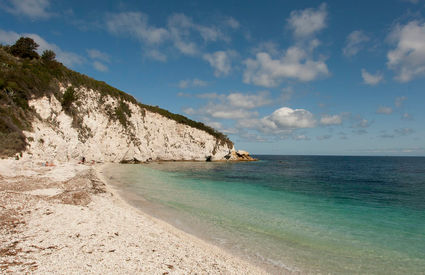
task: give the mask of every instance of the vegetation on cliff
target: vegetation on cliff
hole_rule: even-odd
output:
[[[25,150],[26,142],[22,130],[31,130],[31,122],[37,114],[28,104],[28,100],[46,96],[54,95],[62,104],[64,111],[73,116],[74,120],[73,127],[84,129],[81,125],[82,121],[72,108],[72,103],[78,99],[74,93],[74,88],[85,87],[99,92],[102,98],[109,95],[119,100],[119,105],[111,115],[111,119],[118,120],[125,128],[128,122],[127,118],[132,115],[125,101],[137,104],[140,108],[156,113],[180,123],[202,130],[217,138],[220,143],[231,145],[232,143],[227,136],[200,122],[193,121],[182,115],[172,113],[161,108],[140,103],[132,96],[101,81],[96,80],[85,75],[69,69],[55,59],[55,52],[48,50],[43,52],[41,58],[35,50],[39,47],[31,38],[21,38],[12,46],[0,45],[0,156],[10,156]],[[71,84],[64,94],[59,91],[59,83]]]

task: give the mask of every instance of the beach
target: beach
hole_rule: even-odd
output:
[[[265,274],[266,272],[232,255],[221,249],[184,232],[131,206],[120,197],[115,190],[106,183],[101,172],[102,164],[90,165],[83,165],[75,163],[58,163],[54,166],[48,167],[34,161],[5,159],[0,161],[0,272],[44,274],[48,273],[75,274],[95,273],[100,274],[131,274],[138,273],[161,274],[185,274],[189,273],[212,274]]]

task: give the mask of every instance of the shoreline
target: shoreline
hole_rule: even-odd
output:
[[[98,164],[90,166],[67,163],[51,167],[42,167],[31,161],[0,160],[0,228],[1,232],[0,267],[1,272],[26,273],[122,273],[126,274],[143,273],[169,274],[173,273],[268,274],[264,270],[241,259],[216,246],[178,229],[164,221],[151,216],[126,202],[102,175],[102,169],[106,164]]]

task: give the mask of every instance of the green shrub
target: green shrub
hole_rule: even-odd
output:
[[[10,54],[12,47],[15,49],[14,53],[17,54],[15,45],[10,47],[6,46],[0,47],[0,118],[8,118],[8,125],[13,127],[7,127],[8,134],[5,127],[0,127],[0,135],[10,141],[11,137],[19,138],[18,145],[13,147],[0,143],[0,155],[15,153],[25,149],[26,141],[20,138],[23,130],[30,130],[31,122],[36,115],[33,109],[29,108],[28,103],[29,98],[37,98],[54,95],[61,103],[65,111],[73,117],[73,127],[77,129],[82,136],[88,136],[92,135],[82,125],[82,121],[79,120],[80,116],[72,104],[78,100],[73,87],[84,87],[95,90],[100,93],[99,106],[107,95],[118,100],[119,104],[116,109],[106,110],[111,118],[119,120],[124,126],[128,126],[128,118],[132,115],[128,103],[138,104],[143,115],[147,111],[156,113],[180,123],[202,130],[216,137],[222,145],[226,144],[233,145],[227,136],[200,122],[193,121],[182,115],[172,113],[157,106],[152,106],[140,103],[132,96],[105,83],[69,69],[59,62],[53,60],[46,63],[47,53],[43,59],[32,57],[18,59]],[[59,83],[73,85],[62,94],[59,90]],[[36,45],[31,48],[36,49]],[[9,118],[14,117],[13,121]]]
[[[62,106],[65,111],[70,111],[70,108],[72,104],[76,99],[74,88],[71,86],[72,87],[68,87],[66,91],[64,92],[62,100]]]
[[[114,116],[124,127],[128,126],[128,118],[126,117],[131,117],[131,110],[129,109],[129,105],[123,101],[120,101],[119,105],[115,108]]]
[[[57,55],[53,52],[55,51],[49,50],[45,50],[42,55],[41,58],[44,62],[51,62],[55,60],[56,56]]]

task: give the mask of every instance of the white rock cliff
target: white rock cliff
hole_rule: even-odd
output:
[[[74,109],[78,111],[75,118],[64,111],[60,102],[53,96],[30,100],[29,104],[36,110],[38,116],[32,123],[33,128],[31,132],[24,132],[28,142],[25,157],[49,160],[67,161],[84,157],[88,160],[108,162],[162,160],[200,160],[204,161],[208,159],[215,160],[238,159],[232,144],[223,142],[205,131],[182,124],[150,111],[130,102],[125,102],[131,111],[131,116],[126,117],[128,122],[125,127],[117,120],[112,119],[110,114],[119,104],[118,99],[108,96],[101,97],[100,93],[82,87],[74,90],[79,100],[72,103]],[[79,120],[79,127],[72,127],[75,119]],[[63,94],[67,87],[61,86],[60,90]]]

